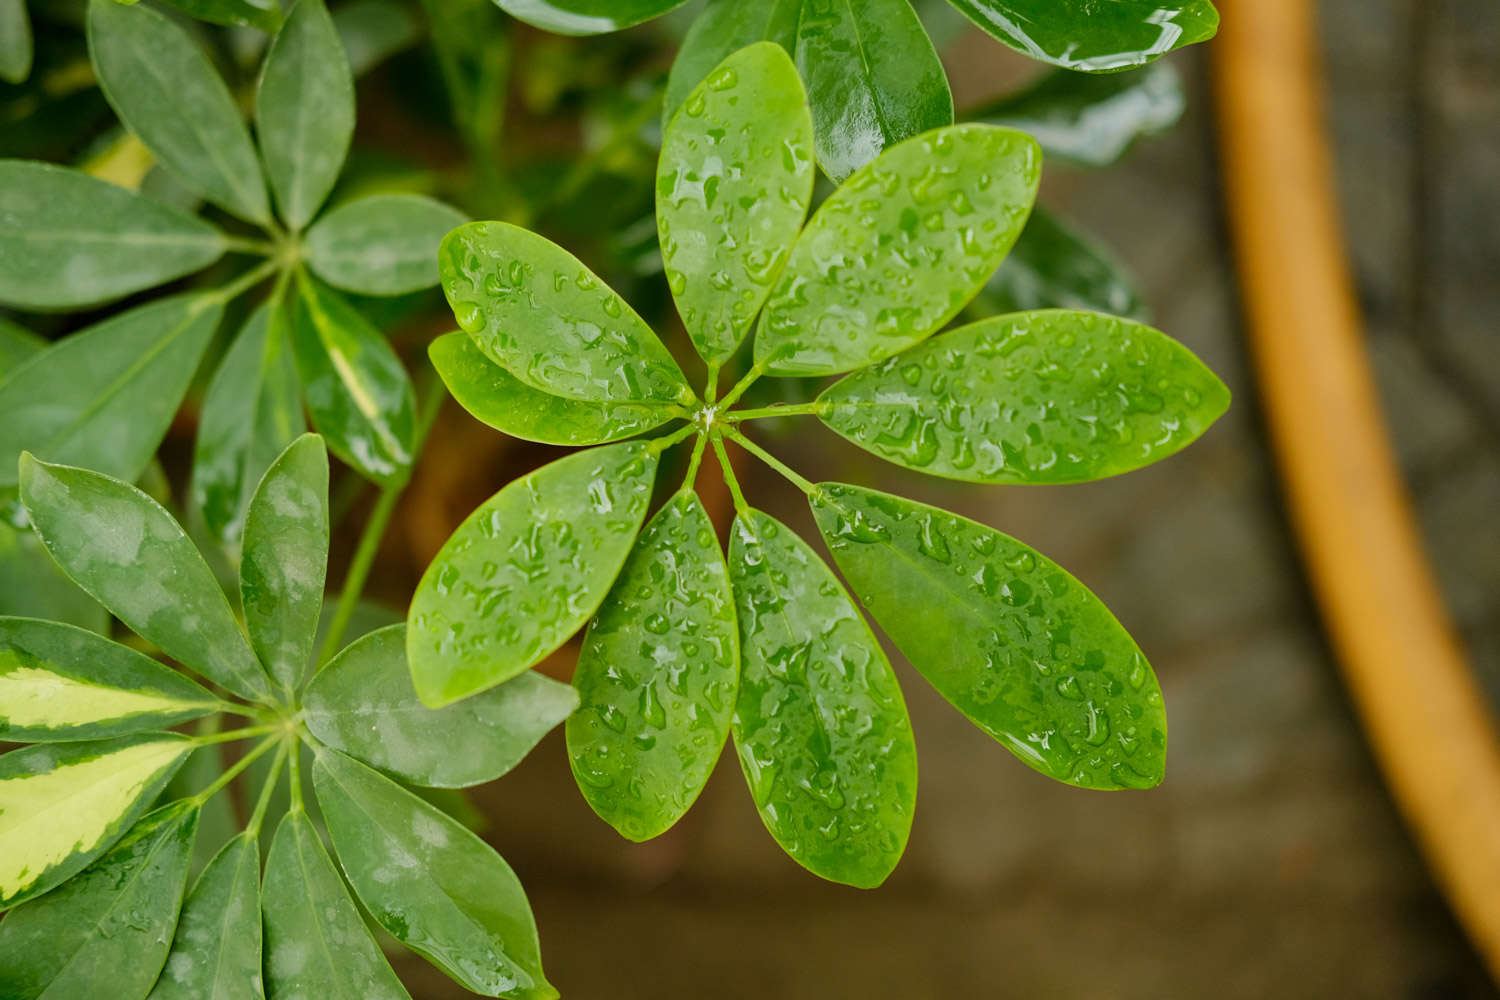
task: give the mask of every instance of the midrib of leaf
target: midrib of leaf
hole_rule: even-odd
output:
[[[304,211],[305,185],[300,179],[304,177],[304,169],[307,151],[306,140],[309,101],[302,99],[299,92],[295,114],[295,135],[297,141],[293,144],[294,178],[293,188],[294,200],[299,211],[294,213],[299,219],[308,214]],[[313,62],[311,48],[306,38],[299,39],[300,48],[298,52],[299,70],[304,81],[310,76],[309,69]],[[306,217],[300,225],[305,225],[312,220]],[[300,0],[305,3],[312,3],[316,0]]]
[[[27,242],[60,242],[111,243],[126,247],[156,247],[177,245],[188,247],[214,245],[223,246],[223,236],[216,232],[204,235],[101,232],[82,230],[66,230],[53,232],[38,230],[29,230],[21,233],[20,238]]]
[[[27,815],[22,822],[11,828],[12,830],[35,829],[37,825],[37,820],[44,818],[59,810],[66,808],[76,808],[76,801],[79,796],[85,794],[86,790],[91,790],[110,781],[119,774],[120,768],[114,771],[103,774],[88,784],[76,794],[65,797]],[[136,790],[149,784],[151,780],[165,768],[170,767],[173,762],[169,761],[147,774],[135,787]],[[64,767],[71,767],[80,765],[94,758],[72,761]],[[106,834],[112,824],[118,821],[118,817],[105,825],[103,829]],[[185,740],[184,746],[188,745]]]
[[[309,896],[304,898],[305,908],[313,917],[313,923],[317,930],[319,944],[326,961],[326,966],[330,974],[330,978],[337,978],[336,974],[340,966],[334,960],[317,907],[313,905],[313,899]],[[307,856],[304,850],[304,835],[310,828],[304,829],[303,823],[307,822],[305,817],[294,820],[297,825],[292,828],[297,841],[296,851],[299,870],[302,874],[304,886],[312,886],[311,872],[307,862]]]
[[[303,297],[307,304],[325,350],[341,381],[346,388],[358,411],[386,447],[397,464],[403,464],[409,457],[401,443],[395,439],[379,419],[380,409],[356,369],[352,367],[341,351],[335,347],[329,333],[333,325],[309,286],[304,286]]]
[[[213,990],[212,997],[218,997],[220,993],[218,987],[221,980],[221,973],[228,949],[227,944],[230,940],[230,922],[232,907],[226,905],[220,917],[220,933],[215,956],[213,977],[210,981]],[[243,869],[245,861],[253,855],[258,865],[259,853],[248,849],[240,849],[240,857],[235,867],[230,884],[231,900],[238,885],[240,873]],[[248,842],[248,836],[243,832],[237,835],[236,839],[244,838]],[[261,916],[257,913],[257,920]]]
[[[859,54],[862,73],[869,88],[873,109],[881,128],[884,141],[882,147],[888,146],[895,134],[892,128],[882,101],[880,91],[876,84],[873,70],[857,17],[854,12],[851,0],[840,0],[847,12],[854,36],[856,50]]]

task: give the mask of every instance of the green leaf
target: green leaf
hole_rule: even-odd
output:
[[[382,334],[347,299],[299,270],[292,336],[295,359],[314,426],[326,438],[329,449],[369,478],[386,485],[403,480],[410,471],[415,445],[414,391],[406,371]]]
[[[260,660],[275,681],[288,691],[296,689],[311,661],[323,598],[329,542],[328,459],[322,440],[315,435],[304,435],[288,447],[267,471],[248,507],[240,572],[241,604],[249,637]]]
[[[883,363],[850,375],[822,393],[820,419],[846,438],[891,462],[935,475],[974,482],[1036,484],[1088,482],[1134,470],[1174,454],[1201,435],[1229,406],[1229,390],[1189,350],[1151,327],[1099,314],[1056,310],[1004,315],[961,327]]]
[[[222,306],[202,295],[180,295],[152,302],[111,317],[59,341],[22,364],[0,386],[0,485],[15,486],[19,454],[27,450],[53,461],[93,468],[129,480],[137,479],[146,468],[165,435],[222,315]]]
[[[453,397],[476,419],[511,436],[540,443],[579,446],[605,443],[638,435],[680,415],[673,407],[597,403],[569,399],[544,392],[522,382],[487,357],[466,333],[459,331],[441,336],[429,345],[429,358]]]
[[[476,221],[451,232],[442,244],[439,259],[443,288],[459,324],[490,358],[526,383],[545,392],[574,399],[608,402],[693,404],[696,399],[675,360],[634,310],[572,255],[541,236],[505,223]]]
[[[811,117],[795,66],[782,48],[763,41],[733,54],[695,89],[666,129],[656,177],[657,222],[666,275],[685,326],[699,354],[711,365],[720,365],[734,354],[766,299],[807,214],[814,177]]]
[[[696,493],[680,492],[649,522],[584,639],[573,682],[581,697],[581,710],[567,719],[566,735],[572,769],[581,792],[597,814],[628,839],[644,842],[673,826],[701,793],[727,738],[738,686],[739,639],[727,570],[711,523]]]
[[[0,755],[0,909],[40,895],[67,881],[110,848],[147,808],[193,748],[193,742],[171,733],[148,733],[102,741],[34,745]],[[0,922],[0,938],[12,922]],[[5,947],[0,952],[8,956],[16,953]]]
[[[184,801],[165,806],[144,818],[110,853],[60,889],[13,911],[0,925],[0,953],[7,957],[0,969],[0,996],[22,998],[140,998],[149,993],[167,957],[185,891],[199,811]]]
[[[1023,133],[984,125],[961,125],[934,131],[895,146],[856,173],[822,204],[803,232],[766,307],[755,345],[756,364],[775,375],[807,376],[835,374],[884,359],[923,340],[953,318],[985,283],[1022,231],[1036,193],[1041,157],[1034,141]]]
[[[0,741],[21,742],[95,739],[152,729],[164,729],[213,712],[219,704],[207,691],[157,661],[86,630],[54,622],[0,616]]]
[[[251,494],[270,463],[304,431],[301,391],[288,337],[287,314],[279,292],[252,313],[224,355],[204,394],[195,444],[190,492],[192,506],[212,535],[227,547],[238,547]]]
[[[743,511],[734,524],[729,564],[741,638],[741,681],[732,727],[736,747],[753,799],[769,832],[794,860],[823,878],[862,888],[877,887],[893,871],[905,848],[912,822],[917,786],[916,752],[906,707],[887,658],[847,593],[815,552],[789,528],[758,510]]]
[[[202,269],[217,260],[226,248],[221,232],[196,217],[74,170],[30,161],[0,160],[0,248],[0,302],[25,309],[62,309],[104,303]]]
[[[263,67],[256,98],[256,131],[280,216],[295,230],[303,229],[326,200],[340,172],[350,145],[355,119],[354,89],[346,54],[323,0],[297,0],[272,42]]]
[[[535,921],[521,884],[505,861],[488,845],[448,815],[369,768],[336,751],[320,751],[314,769],[316,791],[340,865],[368,911],[381,926],[472,992],[521,1000],[551,1000],[559,995],[543,976]]]
[[[323,1000],[411,1000],[372,938],[360,914],[328,856],[311,821],[302,809],[293,809],[279,824],[269,853],[262,890],[266,955],[266,993],[273,1000],[308,997]]]
[[[797,28],[804,0],[713,0],[693,22],[672,64],[664,98],[663,124],[665,128],[693,90],[725,59],[734,53],[757,42],[768,41],[778,43],[788,54],[795,54]]]
[[[617,31],[657,17],[683,4],[687,0],[494,0],[503,10],[520,20],[548,31],[568,35],[590,35]]]
[[[123,123],[177,179],[202,196],[247,221],[264,224],[271,219],[263,174],[246,125],[227,87],[194,40],[169,18],[143,5],[124,6],[112,0],[91,0],[88,11],[88,45],[102,91]]]
[[[577,707],[578,698],[573,688],[529,670],[494,688],[440,709],[429,708],[418,699],[406,661],[406,626],[393,625],[365,635],[337,654],[316,676],[303,697],[303,718],[310,732],[323,743],[404,780],[427,787],[458,788],[488,782],[508,772]]]
[[[1151,668],[1132,639],[1097,598],[1055,563],[1014,539],[957,515],[898,497],[844,484],[822,484],[812,496],[813,513],[838,565],[867,608],[910,661],[949,702],[1028,765],[1057,780],[1088,789],[1144,788],[1159,784],[1164,772],[1167,727],[1160,690]]]
[[[275,33],[281,25],[281,13],[276,0],[162,0],[168,5],[199,19],[220,25],[253,27],[268,33]]]
[[[48,347],[47,340],[0,316],[0,382],[10,375],[20,364]]]
[[[421,41],[426,31],[426,26],[408,5],[397,0],[350,0],[331,13],[346,53],[352,75],[357,78],[381,63],[390,56]]]
[[[25,6],[25,0],[0,0],[0,79],[15,84],[23,83],[29,75],[33,59],[33,42],[30,23]]]
[[[408,619],[407,654],[416,692],[425,704],[437,708],[500,684],[538,663],[584,625],[600,605],[628,555],[644,519],[658,463],[657,452],[643,442],[625,442],[569,455],[509,484],[474,511],[450,537],[426,571],[412,600]]]
[[[969,307],[968,314],[978,317],[1051,308],[1090,310],[1142,321],[1146,319],[1146,305],[1126,272],[1103,247],[1097,246],[1063,224],[1056,217],[1037,206],[1012,251]]]
[[[1178,0],[1174,3],[1157,0],[1115,0],[1102,4],[1094,0],[949,0],[956,7],[987,32],[1010,47],[1034,59],[1074,71],[1105,72],[1139,66],[1177,48],[1211,39],[1218,29],[1218,14],[1209,0]]]
[[[21,496],[35,528],[52,556],[69,576],[134,631],[189,668],[241,696],[252,699],[268,695],[267,682],[207,564],[172,516],[144,493],[125,482],[87,470],[48,464],[24,454],[21,461]]]
[[[438,248],[447,233],[468,221],[462,213],[439,201],[412,194],[378,194],[348,202],[325,214],[307,233],[304,243],[304,256],[311,269],[332,285],[356,293],[385,296],[402,294],[437,285],[439,277],[436,261]]]
[[[57,566],[29,526],[23,532],[0,522],[0,615],[36,618],[72,624],[97,633],[107,633],[109,626],[109,614],[85,592],[76,586]]]
[[[217,854],[196,881],[183,907],[170,954],[149,1000],[263,1000],[261,950],[260,851],[256,835],[247,831],[234,837]]]

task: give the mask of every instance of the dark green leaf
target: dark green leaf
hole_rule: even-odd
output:
[[[490,781],[510,771],[550,731],[575,709],[579,700],[571,687],[529,670],[498,686],[441,709],[430,709],[418,700],[405,657],[405,625],[393,625],[364,636],[344,649],[322,668],[303,696],[304,719],[311,733],[324,743],[402,779],[422,786],[456,788]]]
[[[397,295],[419,290],[438,284],[437,251],[445,235],[468,220],[463,214],[441,202],[413,194],[378,194],[348,202],[325,214],[307,233],[303,249],[309,266],[326,281],[345,290],[372,295]]]
[[[212,23],[231,26],[247,26],[257,28],[268,33],[275,33],[281,25],[281,14],[276,0],[163,0],[166,4],[192,16]]]
[[[551,1000],[559,995],[543,976],[535,922],[521,884],[505,861],[488,845],[449,816],[374,771],[335,751],[320,751],[314,770],[316,790],[340,864],[366,909],[382,927],[473,992],[519,1000]]]
[[[1036,551],[986,526],[933,507],[854,486],[824,483],[811,498],[815,517],[839,567],[873,616],[906,656],[946,699],[1029,766],[1059,781],[1085,788],[1110,789],[1154,787],[1163,777],[1167,728],[1160,690],[1146,658],[1104,605],[1078,581]]]
[[[687,0],[494,0],[501,8],[513,16],[537,27],[560,34],[573,35],[590,35],[616,31],[655,18],[683,4]]]
[[[591,807],[625,837],[639,841],[655,837],[676,823],[698,796],[716,764],[728,733],[738,686],[739,637],[726,566],[710,520],[696,494],[681,491],[650,521],[585,638],[573,680],[583,705],[566,723],[567,742],[575,780]]]
[[[100,605],[62,573],[29,526],[24,530],[15,529],[8,524],[0,523],[0,615],[37,618],[68,623],[99,633],[108,632],[109,615]]]
[[[1080,309],[1113,314],[1136,320],[1145,320],[1146,307],[1130,278],[1106,250],[1087,241],[1040,207],[1035,209],[1014,248],[969,307],[969,314],[977,317],[1050,308]]]
[[[1037,60],[1076,71],[1103,72],[1139,66],[1177,48],[1207,40],[1217,32],[1219,17],[1210,0],[1178,0],[1174,3],[1157,0],[1111,0],[1103,5],[1095,0],[949,0],[980,27],[1010,47]]]
[[[423,37],[424,27],[410,6],[398,0],[354,0],[339,6],[331,15],[344,46],[352,75],[357,77],[372,69],[390,56],[417,43]]]
[[[25,0],[0,0],[0,79],[15,84],[23,83],[29,75],[33,59],[33,42],[30,23],[25,7]]]
[[[629,552],[644,519],[657,467],[657,452],[642,442],[623,442],[570,455],[513,482],[482,504],[451,536],[426,571],[413,597],[408,619],[407,654],[417,694],[429,706],[440,707],[502,683],[539,662],[585,624],[604,599]]]
[[[803,0],[712,0],[694,22],[683,41],[671,67],[664,100],[664,127],[687,99],[688,95],[726,58],[743,48],[762,41],[776,42],[789,54],[796,53],[796,36]]]
[[[200,808],[198,834],[194,846],[190,873],[201,873],[223,845],[241,829],[240,819],[235,812],[235,804],[228,795],[215,795]],[[158,796],[157,804],[162,805],[181,799],[193,797],[212,784],[224,772],[224,744],[200,744],[187,758]],[[222,731],[225,717],[221,715],[201,720],[192,728],[195,733],[206,734]]]
[[[766,308],[755,342],[756,364],[773,374],[803,376],[834,374],[876,362],[920,342],[954,317],[983,285],[1020,235],[1035,196],[1040,174],[1040,154],[1034,141],[1021,132],[982,125],[960,125],[932,132],[893,147],[861,169],[821,205],[799,239]]]
[[[263,1000],[262,975],[262,935],[260,893],[260,852],[257,835],[247,832],[235,837],[219,851],[198,879],[183,906],[170,954],[149,1000]]]
[[[735,519],[729,564],[741,638],[741,682],[732,728],[739,758],[757,808],[770,833],[793,859],[821,877],[862,888],[878,886],[893,870],[907,845],[917,790],[916,752],[905,704],[886,656],[846,592],[815,552],[788,527],[754,509]]]
[[[226,248],[221,232],[189,214],[68,168],[20,160],[0,160],[0,269],[0,302],[28,309],[73,308],[103,303],[202,269],[219,258]]]
[[[45,339],[6,319],[0,317],[0,383],[8,376],[24,361],[46,349],[49,343]]]

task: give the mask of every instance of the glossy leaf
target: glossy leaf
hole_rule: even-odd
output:
[[[413,597],[408,620],[407,653],[417,695],[429,706],[440,707],[500,684],[539,662],[584,625],[600,605],[628,555],[646,514],[657,465],[657,453],[642,442],[626,442],[572,454],[509,484],[474,511],[450,537],[426,571]]]
[[[264,918],[266,994],[272,1000],[311,997],[323,1000],[411,1000],[372,938],[305,812],[297,808],[287,814],[278,827],[268,856],[262,890]]]
[[[768,295],[807,214],[814,178],[812,121],[796,68],[782,48],[764,41],[734,53],[698,85],[666,130],[656,178],[657,223],[667,278],[685,326],[699,354],[710,364],[723,364],[739,346]]]
[[[789,54],[795,54],[797,27],[804,0],[712,0],[694,21],[672,63],[664,98],[664,128],[695,89],[725,59],[744,48],[759,42],[769,41],[778,44]]]
[[[968,314],[978,317],[1055,308],[1090,310],[1142,321],[1146,320],[1146,306],[1129,276],[1105,249],[1094,244],[1059,221],[1056,217],[1039,207],[1034,210],[1014,248],[969,307]]]
[[[463,214],[440,201],[412,194],[379,194],[347,202],[324,215],[309,229],[304,242],[304,256],[311,269],[332,285],[357,293],[386,296],[408,293],[438,284],[439,277],[436,261],[438,248],[447,233],[468,221]]]
[[[566,35],[590,35],[616,31],[655,18],[683,4],[687,0],[494,0],[498,5],[513,17],[545,30]]]
[[[201,295],[181,295],[151,302],[111,317],[62,339],[22,364],[0,387],[0,486],[16,485],[18,455],[28,450],[48,460],[84,466],[132,481],[141,476],[165,435],[222,315],[222,306]]]
[[[215,856],[196,881],[183,906],[171,950],[149,1000],[263,1000],[260,877],[261,856],[256,835],[246,832],[233,837]]]
[[[762,512],[751,510],[735,519],[729,563],[741,637],[741,683],[732,727],[736,748],[757,809],[771,834],[794,860],[823,878],[862,888],[878,886],[891,873],[904,851],[912,821],[917,785],[916,753],[906,707],[887,658],[847,593],[815,552],[790,529]]]
[[[323,0],[297,0],[272,42],[262,70],[256,101],[256,131],[279,213],[294,230],[304,228],[326,200],[340,172],[352,137],[355,115],[353,83],[345,52]]]
[[[577,707],[578,699],[573,688],[529,670],[500,685],[441,709],[428,708],[417,697],[405,656],[406,626],[393,625],[363,636],[336,655],[316,676],[303,697],[303,718],[310,732],[325,744],[408,782],[429,787],[457,788],[488,782],[508,772]]]
[[[25,6],[25,0],[0,0],[0,80],[15,84],[23,83],[29,75],[33,59],[33,41],[30,23]]]
[[[60,570],[29,526],[24,531],[0,522],[0,615],[37,618],[75,625],[97,633],[108,632],[109,614]]]
[[[342,296],[304,273],[299,271],[292,335],[296,364],[313,424],[326,439],[329,450],[370,478],[385,485],[405,479],[413,460],[415,431],[414,392],[404,367],[381,333]]]
[[[935,475],[974,482],[1038,484],[1086,482],[1128,472],[1172,455],[1197,438],[1228,408],[1229,392],[1220,380],[1186,348],[1150,327],[1101,314],[1055,310],[999,316],[956,329],[883,363],[849,376],[823,392],[821,419],[851,441],[892,462]]]
[[[241,604],[249,637],[260,661],[285,690],[295,690],[311,660],[322,605],[330,534],[328,500],[329,464],[321,438],[306,434],[289,446],[267,471],[249,505],[240,573]]]
[[[198,809],[179,801],[149,814],[109,853],[60,889],[15,910],[0,925],[0,996],[20,998],[143,998],[151,989],[167,957],[183,898],[198,821]]]
[[[546,393],[519,380],[484,354],[467,334],[459,331],[441,336],[429,345],[429,357],[453,397],[476,419],[510,436],[540,443],[577,446],[600,444],[635,436],[679,416],[677,409],[660,404],[650,406],[580,401]]]
[[[573,679],[582,707],[566,722],[567,743],[574,776],[590,807],[624,836],[637,842],[655,837],[676,823],[701,793],[727,738],[738,686],[739,639],[727,570],[710,520],[696,493],[680,492],[649,522],[585,637]]]
[[[358,77],[385,61],[388,57],[421,41],[426,33],[426,26],[412,8],[399,0],[354,0],[340,5],[331,15],[342,41],[353,76]]]
[[[1097,790],[1156,786],[1163,777],[1167,731],[1160,690],[1152,670],[1137,646],[1103,604],[1072,576],[1033,549],[986,526],[927,505],[854,486],[824,483],[812,497],[813,512],[839,567],[875,619],[917,669],[947,700],[1029,766],[1061,782]]]
[[[505,861],[489,846],[451,817],[369,768],[336,751],[320,751],[314,770],[316,791],[340,865],[368,911],[383,928],[473,992],[519,1000],[551,1000],[559,995],[543,976],[535,923],[521,884]]]
[[[217,260],[226,248],[221,232],[196,217],[75,170],[29,161],[0,159],[0,302],[26,309],[74,308],[107,302],[202,269]]]
[[[439,259],[443,288],[459,324],[490,358],[526,383],[545,392],[574,399],[609,402],[693,404],[695,398],[675,360],[634,310],[567,251],[538,235],[502,222],[475,222],[453,231],[442,243]]]
[[[0,741],[21,742],[95,739],[152,729],[164,729],[214,711],[218,703],[209,693],[175,671],[142,654],[83,629],[54,622],[0,616]]]
[[[199,19],[220,25],[253,27],[268,33],[275,33],[281,24],[281,13],[276,0],[162,0],[168,5]]]
[[[29,746],[0,756],[0,907],[8,907],[42,894],[73,877],[112,846],[152,802],[194,746],[188,739],[168,733],[149,733],[107,740]],[[9,918],[0,927],[10,926]]]
[[[985,125],[961,125],[928,133],[892,148],[856,173],[822,204],[802,234],[767,305],[755,344],[756,362],[772,374],[806,376],[834,374],[876,362],[920,342],[954,317],[984,284],[1021,233],[1035,196],[1040,174],[1040,154],[1033,140],[1021,133]]]
[[[143,5],[124,6],[112,0],[91,0],[88,11],[88,45],[102,91],[123,123],[178,180],[213,203],[246,220],[264,224],[271,218],[262,169],[248,130],[227,87],[195,41],[171,19]]]
[[[1177,48],[1211,39],[1218,28],[1218,14],[1209,0],[1179,0],[1165,3],[1158,0],[1115,0],[1102,4],[1094,0],[949,0],[956,7],[987,32],[1010,47],[1034,59],[1075,71],[1106,72],[1141,65]]]
[[[16,324],[0,317],[0,381],[2,381],[23,362],[44,350],[48,347],[48,341]]]
[[[246,698],[264,697],[268,691],[267,679],[238,626],[221,589],[197,549],[167,511],[141,491],[124,482],[91,471],[43,463],[25,454],[21,463],[21,496],[34,526],[52,556],[73,579],[130,628],[197,673]]]

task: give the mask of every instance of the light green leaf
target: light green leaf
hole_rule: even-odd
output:
[[[257,835],[247,832],[237,835],[222,848],[198,878],[183,907],[170,953],[149,1000],[262,1000],[262,932],[260,890],[260,853]]]
[[[411,1000],[373,940],[304,810],[297,809],[287,814],[278,827],[268,857],[262,891],[265,934],[267,995],[273,1000],[307,997],[323,1000]]]
[[[281,13],[276,0],[161,0],[167,4],[196,18],[220,25],[253,27],[268,33],[275,33],[282,23]]]
[[[385,485],[404,480],[413,460],[415,431],[414,394],[408,374],[382,334],[339,294],[299,270],[292,336],[295,358],[314,426],[326,438],[329,449],[369,478]]]
[[[164,729],[214,711],[219,704],[207,691],[159,662],[86,630],[54,622],[0,616],[0,741],[21,742],[96,739],[152,729]]]
[[[102,607],[68,578],[47,553],[40,540],[29,527],[22,531],[0,522],[0,615],[36,618],[72,624],[97,633],[107,633],[110,616]]]
[[[163,165],[191,189],[235,215],[255,223],[269,223],[270,213],[263,174],[246,125],[227,87],[194,40],[171,19],[143,5],[124,6],[112,0],[91,0],[88,12],[88,45],[102,91],[119,117]]]
[[[473,992],[519,1000],[551,1000],[559,995],[543,976],[535,922],[521,884],[505,861],[488,845],[448,815],[369,768],[335,751],[321,750],[314,769],[316,791],[340,865],[368,911],[383,928]]]
[[[326,200],[340,172],[349,147],[355,120],[354,89],[346,54],[323,0],[297,0],[272,42],[263,67],[256,99],[256,131],[280,215],[295,231],[306,227]]]
[[[226,248],[222,233],[195,217],[74,170],[42,163],[0,159],[0,302],[27,309],[64,309],[104,303],[202,269],[217,260]]]
[[[323,215],[309,230],[304,241],[304,256],[311,269],[332,285],[357,293],[387,296],[412,292],[438,284],[437,251],[445,235],[468,221],[462,213],[439,201],[414,194],[378,194],[348,202]]]
[[[244,697],[254,699],[268,695],[267,679],[246,641],[209,567],[178,524],[165,509],[132,485],[91,471],[44,463],[24,454],[21,463],[21,496],[35,528],[50,553],[69,576],[134,631],[195,672]]]
[[[443,288],[459,324],[491,359],[531,386],[554,395],[599,402],[693,404],[696,399],[675,360],[634,310],[572,255],[539,235],[505,223],[476,221],[451,232],[442,244],[439,259]]]
[[[1162,780],[1168,731],[1158,683],[1143,654],[1103,604],[1078,581],[1036,551],[986,526],[933,507],[854,486],[823,483],[812,497],[813,511],[836,562],[869,611],[906,656],[946,699],[1029,766],[1059,781],[1087,789],[1149,788]]]
[[[804,0],[713,0],[695,19],[672,63],[664,98],[663,127],[667,125],[691,93],[726,57],[754,43],[768,41],[777,43],[789,54],[795,54],[797,29]]]
[[[1201,435],[1229,406],[1229,390],[1188,349],[1148,326],[1094,313],[1053,310],[1000,316],[950,331],[908,352],[838,381],[819,397],[821,420],[848,439],[891,462],[935,475],[974,482],[1036,484],[1073,483],[1096,480],[1134,470],[1174,454]]]
[[[756,364],[773,374],[803,376],[834,374],[873,363],[921,342],[955,316],[985,283],[1022,231],[1039,183],[1040,155],[1034,141],[1022,133],[983,125],[961,125],[933,131],[895,146],[858,171],[822,204],[800,237],[766,308],[755,343]]]
[[[763,41],[732,54],[697,87],[666,129],[656,179],[657,221],[666,275],[685,326],[701,357],[717,366],[734,354],[764,302],[805,219],[814,181],[812,120],[795,66],[782,48]]]
[[[240,579],[241,603],[250,640],[260,660],[275,681],[288,691],[296,689],[311,659],[323,598],[330,531],[328,501],[329,465],[322,439],[306,434],[289,446],[267,471],[251,501],[246,520]]]
[[[627,556],[644,519],[658,463],[657,452],[643,442],[624,442],[569,455],[511,483],[475,510],[450,537],[426,571],[412,600],[408,619],[407,654],[416,692],[425,704],[438,708],[511,679],[550,654],[586,623],[603,600]]]
[[[509,771],[578,706],[574,688],[528,670],[503,684],[438,710],[426,707],[417,697],[406,661],[406,626],[393,625],[366,635],[347,646],[321,669],[303,696],[303,718],[310,732],[325,744],[406,781],[427,787],[459,788],[491,781]]]
[[[0,755],[0,907],[8,907],[42,894],[73,877],[112,846],[151,803],[194,746],[190,740],[170,733],[149,733],[91,742],[34,745]],[[0,937],[12,921],[0,922]],[[15,954],[7,947],[0,954]]]
[[[1177,48],[1211,39],[1218,29],[1218,14],[1209,0],[1113,0],[1102,4],[1094,0],[949,0],[981,28],[1010,47],[1037,60],[1074,71],[1107,72],[1141,65]]]
[[[727,738],[738,687],[739,638],[727,569],[709,517],[695,493],[680,492],[649,522],[584,639],[573,681],[582,706],[565,724],[572,771],[582,793],[596,813],[628,839],[644,842],[674,825],[701,793]]]
[[[905,704],[887,658],[851,600],[827,566],[793,531],[762,512],[751,510],[735,519],[729,563],[741,637],[741,682],[732,728],[737,752],[755,803],[768,830],[791,858],[823,878],[862,888],[878,886],[893,871],[907,845],[917,790],[916,752]]]
[[[30,23],[25,6],[25,0],[0,0],[0,79],[15,84],[23,83],[29,75],[33,59],[33,42]]]
[[[476,419],[513,437],[541,443],[578,446],[599,444],[635,436],[680,416],[675,407],[587,402],[551,395],[520,381],[485,355],[467,334],[458,331],[439,337],[429,345],[429,357],[453,397]]]
[[[1054,308],[1090,310],[1142,321],[1147,320],[1145,303],[1123,267],[1104,249],[1072,230],[1038,205],[1013,249],[968,308],[968,315],[979,318],[1008,313]]]
[[[683,4],[687,0],[496,0],[499,6],[514,17],[545,30],[566,35],[590,35],[616,31],[654,18]]]
[[[47,348],[49,341],[0,316],[0,383],[7,377],[23,362]]]
[[[18,455],[28,450],[48,460],[89,467],[130,481],[140,477],[166,434],[222,314],[222,306],[202,295],[182,295],[158,300],[116,315],[64,338],[22,364],[0,387],[0,486],[16,485]]]

